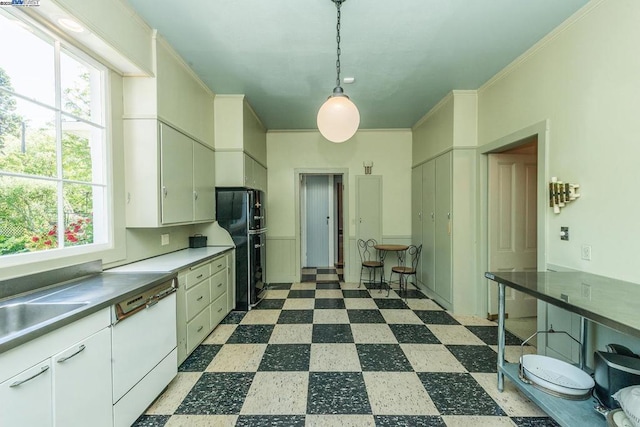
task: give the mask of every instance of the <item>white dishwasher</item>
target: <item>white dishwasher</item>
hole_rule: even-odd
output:
[[[175,284],[173,279],[144,292],[130,297],[112,306],[112,362],[113,384],[113,411],[115,427],[129,427],[153,401],[177,374],[176,303]]]

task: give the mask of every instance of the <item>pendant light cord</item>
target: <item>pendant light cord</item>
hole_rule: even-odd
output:
[[[336,38],[337,44],[337,51],[336,70],[337,74],[336,81],[336,87],[341,87],[340,75],[341,69],[340,58],[341,52],[340,43],[341,39],[340,34],[341,9],[341,5],[344,0],[332,0],[335,2],[337,9],[337,27],[336,25],[337,34]]]

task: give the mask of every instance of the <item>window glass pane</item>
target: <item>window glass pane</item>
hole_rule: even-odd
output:
[[[64,203],[65,209],[64,216],[65,220],[64,241],[64,246],[73,246],[94,243],[94,226],[93,209],[94,205],[93,201],[94,195],[93,187],[89,185],[73,184],[64,184]]]
[[[94,68],[78,60],[68,53],[63,51],[60,56],[61,62],[61,71],[62,109],[66,112],[98,124],[102,124],[100,106],[102,102],[99,89],[100,85],[100,72]]]
[[[56,176],[56,148],[55,125],[55,112],[28,101],[17,98],[15,104],[15,110],[10,114],[12,122],[6,133],[2,133],[2,146],[0,150],[0,171],[5,171],[51,177]]]
[[[57,248],[57,196],[56,183],[38,180],[0,176],[0,255]]]
[[[63,117],[62,128],[62,148],[63,178],[71,180],[98,183],[105,182],[102,176],[103,140],[103,129],[90,125],[84,122],[74,121],[70,118]]]
[[[6,88],[29,98],[34,99],[51,106],[55,106],[55,98],[54,49],[52,44],[43,40],[31,31],[28,26],[8,15],[0,14],[0,66],[0,86]]]

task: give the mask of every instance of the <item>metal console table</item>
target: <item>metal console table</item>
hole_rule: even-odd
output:
[[[594,410],[594,400],[572,401],[552,396],[522,382],[518,377],[518,363],[505,363],[505,290],[507,286],[581,316],[581,338],[583,352],[581,360],[586,360],[587,347],[585,343],[587,321],[591,321],[633,336],[640,337],[640,318],[638,307],[640,299],[640,284],[632,283],[582,272],[486,272],[485,277],[498,283],[499,290],[498,347],[498,388],[501,392],[504,387],[504,376],[508,378],[528,397],[562,426],[572,427],[607,426],[606,420]]]

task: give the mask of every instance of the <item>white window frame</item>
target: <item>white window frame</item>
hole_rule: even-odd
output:
[[[64,215],[61,186],[65,183],[80,184],[102,187],[104,208],[102,214],[102,242],[22,253],[4,255],[0,256],[0,268],[11,267],[103,252],[114,249],[114,217],[112,149],[111,140],[111,105],[108,67],[97,61],[88,54],[60,36],[54,34],[32,18],[12,8],[3,9],[9,16],[22,22],[31,28],[36,36],[52,43],[54,49],[55,101],[55,106],[44,104],[16,93],[11,94],[50,110],[55,114],[56,134],[57,177],[37,177],[38,180],[46,180],[58,183],[57,206],[58,224],[64,224]],[[103,176],[101,184],[81,182],[63,178],[62,173],[62,115],[102,129],[102,161],[100,167]],[[67,54],[95,68],[100,72],[101,106],[101,125],[62,110],[60,56],[63,51]],[[33,175],[3,172],[3,175],[24,178],[34,178]],[[58,227],[58,242],[64,242],[64,227]],[[96,234],[94,224],[94,239]],[[96,215],[94,210],[94,220]]]

